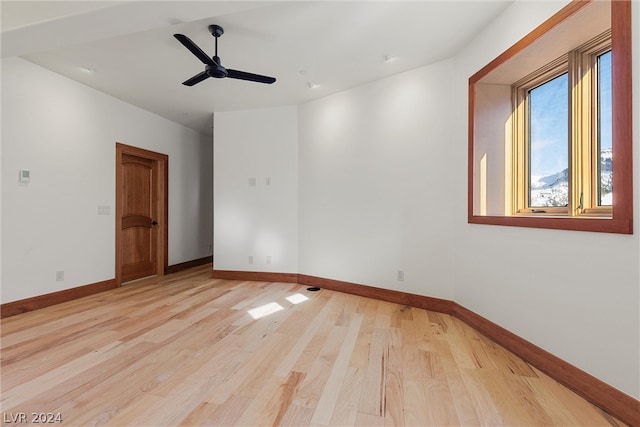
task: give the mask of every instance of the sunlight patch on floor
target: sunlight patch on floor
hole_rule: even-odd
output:
[[[255,319],[259,319],[284,309],[281,305],[275,302],[269,303],[247,311]]]
[[[291,303],[295,305],[296,305],[310,299],[299,293],[297,293],[287,297],[285,298]]]

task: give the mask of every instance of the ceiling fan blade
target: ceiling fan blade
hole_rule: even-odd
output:
[[[227,75],[228,78],[232,78],[256,82],[270,84],[274,83],[277,80],[273,77],[265,76],[231,69],[227,69],[228,74]]]
[[[212,59],[188,37],[182,34],[174,34],[174,37],[184,45],[188,49],[199,59],[205,64],[209,65],[213,65],[215,64]]]
[[[208,78],[209,76],[206,71],[204,71],[194,76],[182,83],[184,85],[188,86],[192,86]]]

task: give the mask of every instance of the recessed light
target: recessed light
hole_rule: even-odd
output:
[[[96,72],[96,70],[92,68],[88,67],[80,67],[80,70],[84,73],[88,74],[92,74]]]

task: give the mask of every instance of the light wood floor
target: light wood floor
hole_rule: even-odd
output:
[[[223,425],[260,426],[275,425],[366,426],[521,425],[616,425],[620,423],[456,319],[446,315],[326,290],[311,292],[296,284],[211,280],[210,265],[157,279],[144,280],[118,289],[2,320],[1,408],[4,420],[19,413],[61,413],[63,426],[110,425],[114,426]]]

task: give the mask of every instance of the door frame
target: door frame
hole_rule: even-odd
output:
[[[122,258],[121,244],[122,236],[122,216],[123,212],[122,199],[123,180],[122,173],[122,160],[123,154],[127,154],[132,155],[150,160],[157,164],[157,206],[158,217],[156,220],[159,224],[159,232],[155,234],[157,235],[156,274],[163,277],[168,266],[168,155],[116,142],[116,192],[115,215],[116,219],[115,224],[116,229],[115,244],[115,278],[117,286],[122,286],[121,276]]]

